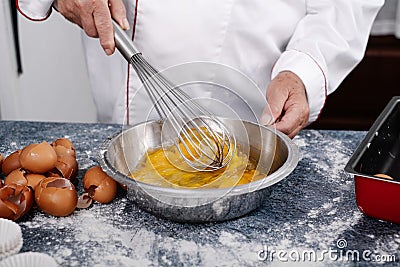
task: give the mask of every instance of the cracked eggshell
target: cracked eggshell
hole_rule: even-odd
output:
[[[56,177],[49,177],[42,180],[36,188],[35,193],[35,197],[36,203],[40,209],[49,214],[55,216],[67,216],[71,214],[75,209],[77,205],[78,197],[77,192],[74,186],[70,180],[64,178]]]
[[[14,170],[20,168],[21,166],[20,159],[19,159],[21,152],[21,150],[16,150],[18,151],[15,151],[5,158],[2,165],[2,171],[6,176]]]
[[[59,138],[52,142],[51,145],[55,150],[57,155],[60,156],[72,156],[76,158],[76,152],[73,143],[67,138]]]
[[[80,195],[78,199],[77,208],[82,209],[88,208],[91,204],[92,204],[93,200],[89,194],[89,193],[86,192],[81,195]]]
[[[16,221],[23,216],[32,208],[33,204],[33,192],[31,188],[27,186],[15,184],[11,184],[5,185],[0,189],[0,217],[3,218],[12,220]]]
[[[5,179],[4,183],[7,184],[13,184],[28,185],[28,181],[25,176],[26,175],[26,171],[23,169],[21,168],[19,168],[14,170],[10,173],[9,173]]]
[[[55,168],[59,171],[62,176],[70,180],[74,180],[76,178],[78,171],[78,163],[75,157],[71,156],[58,156]]]
[[[6,178],[4,182],[6,184],[17,184],[29,186],[34,190],[41,180],[42,180],[47,177],[45,175],[32,173],[27,173],[24,169],[20,168],[11,172]]]
[[[29,186],[34,190],[41,181],[47,177],[41,174],[29,173],[28,172],[25,176],[27,180],[28,184],[27,185]]]
[[[57,155],[54,149],[51,145],[44,141],[39,144],[31,144],[25,147],[20,154],[20,158],[21,166],[25,169],[31,172],[36,173],[44,173],[54,168],[57,161]]]
[[[96,201],[105,204],[111,202],[115,198],[117,190],[117,184],[115,180],[110,177],[102,170],[100,166],[94,166],[87,170],[84,176],[83,181],[83,185],[86,192],[88,192],[91,197]]]

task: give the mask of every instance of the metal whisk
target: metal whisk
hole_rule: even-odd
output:
[[[161,118],[165,118],[168,126],[171,127],[174,136],[170,139],[175,139],[174,143],[184,161],[192,168],[199,171],[211,171],[220,169],[226,166],[231,160],[236,149],[236,140],[234,136],[222,122],[214,115],[207,111],[198,103],[181,89],[173,84],[165,77],[145,60],[139,50],[135,47],[130,39],[117,23],[113,21],[115,41],[116,46],[123,56],[133,67],[143,84],[146,91],[154,105],[157,112]]]

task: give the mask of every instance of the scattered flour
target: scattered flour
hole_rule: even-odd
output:
[[[291,179],[283,181],[284,185],[278,184],[278,194],[272,201],[268,201],[259,211],[239,219],[220,224],[192,225],[173,223],[159,219],[139,210],[123,198],[119,198],[109,205],[96,204],[86,210],[78,210],[71,216],[63,218],[54,218],[37,211],[29,220],[21,223],[27,243],[25,249],[48,253],[62,266],[254,266],[282,266],[283,262],[265,262],[258,260],[258,252],[266,246],[270,249],[302,252],[312,248],[318,250],[334,248],[337,240],[347,232],[373,240],[371,249],[380,253],[392,253],[392,248],[400,250],[400,235],[389,231],[386,236],[366,231],[362,233],[355,232],[354,227],[358,225],[357,231],[363,231],[362,220],[364,216],[354,205],[352,177],[346,174],[343,169],[352,152],[339,140],[325,137],[316,131],[308,131],[306,137],[296,137],[294,140],[301,150],[302,158],[300,164],[301,169]],[[84,159],[81,168],[87,168],[93,162],[89,160],[95,156],[88,150],[80,155]],[[315,262],[295,263],[295,266],[325,266],[325,263]],[[223,207],[217,205],[213,208],[223,211]],[[283,266],[291,266],[294,262],[287,262]],[[353,265],[342,261],[341,266]],[[302,181],[306,181],[308,185],[303,187]],[[312,142],[313,138],[324,141]],[[313,182],[317,178],[315,189]]]

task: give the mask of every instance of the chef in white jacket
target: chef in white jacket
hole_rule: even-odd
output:
[[[53,6],[69,20],[81,26],[86,34],[84,41],[93,94],[98,111],[98,121],[122,123],[127,115],[130,123],[142,121],[149,101],[134,71],[118,53],[114,53],[115,47],[111,16],[132,36],[133,41],[148,61],[158,69],[165,69],[191,62],[211,62],[234,70],[251,80],[259,91],[243,86],[236,90],[247,102],[263,124],[272,124],[292,138],[304,127],[318,118],[328,95],[334,91],[346,76],[362,60],[373,20],[385,0],[271,0],[255,1],[219,0],[68,0],[17,0],[17,7],[24,16],[32,20],[45,20],[50,14]],[[213,83],[212,67],[208,76]]]

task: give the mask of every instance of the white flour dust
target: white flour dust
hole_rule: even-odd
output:
[[[59,218],[48,216],[41,213],[35,214],[32,220],[22,223],[25,234],[33,236],[40,231],[45,232],[49,231],[44,239],[40,236],[42,244],[35,250],[50,254],[61,266],[81,266],[82,256],[88,266],[142,266],[173,265],[179,262],[191,265],[210,266],[243,263],[249,264],[257,262],[257,250],[261,248],[259,240],[249,241],[246,236],[237,233],[233,234],[227,231],[221,231],[215,244],[204,243],[171,236],[165,236],[140,226],[138,223],[134,225],[126,225],[111,218],[117,218],[124,209],[124,204],[128,200],[120,199],[118,208],[105,205],[96,205],[87,210],[79,210],[69,217]],[[206,236],[210,233],[205,227],[199,235]]]
[[[361,221],[363,214],[354,206],[353,179],[343,171],[351,152],[341,140],[319,135],[318,131],[309,131],[307,138],[297,137],[293,140],[301,151],[301,168],[291,182],[289,179],[284,186],[293,184],[301,186],[302,179],[307,179],[307,185],[299,189],[281,188],[277,199],[273,199],[273,204],[262,207],[259,213],[249,215],[237,220],[221,224],[189,226],[164,221],[134,209],[135,214],[125,214],[128,200],[124,198],[119,198],[109,205],[94,205],[86,210],[77,210],[73,215],[63,218],[56,218],[37,212],[30,221],[21,223],[25,237],[32,236],[30,242],[38,241],[37,249],[49,254],[62,266],[82,266],[82,258],[87,266],[175,266],[180,264],[187,266],[265,266],[269,264],[258,259],[258,253],[266,244],[270,249],[301,252],[312,248],[317,250],[334,249],[337,240]],[[382,237],[371,235],[370,239],[376,239],[373,249],[384,254],[390,252],[390,247],[379,247],[387,241]],[[400,249],[400,235],[387,243],[396,249]],[[322,266],[326,265],[316,262],[306,262],[304,266]],[[81,157],[89,159],[94,156],[88,151]],[[319,179],[316,188],[311,187],[313,179]],[[316,198],[314,190],[321,190]],[[324,141],[307,141],[313,138]],[[215,210],[223,210],[217,204]]]

